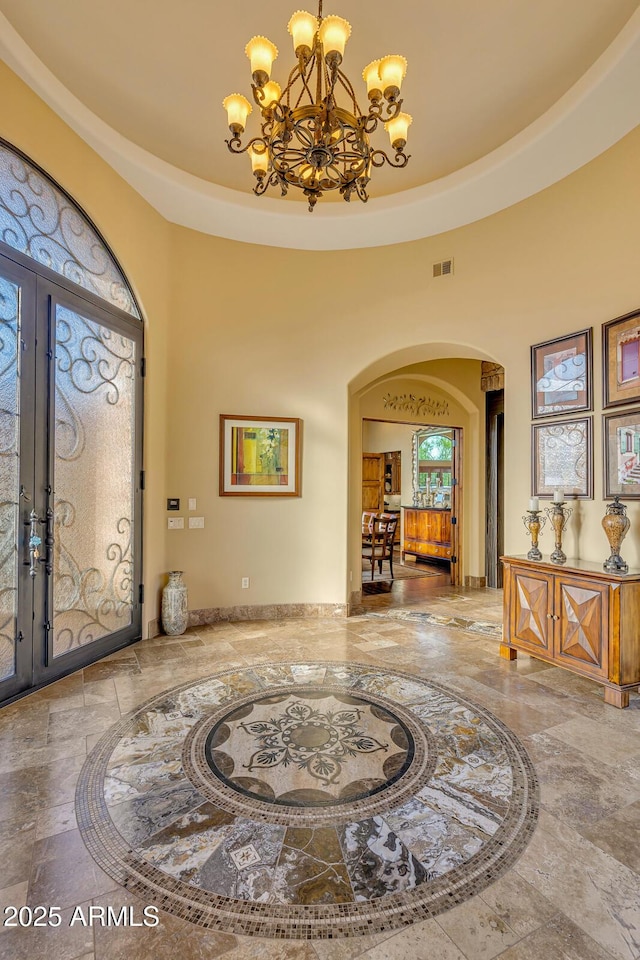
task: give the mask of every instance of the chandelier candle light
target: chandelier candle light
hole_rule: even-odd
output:
[[[256,181],[253,192],[261,196],[269,186],[279,186],[284,197],[291,185],[302,190],[312,211],[324,193],[337,190],[347,202],[354,194],[365,203],[368,199],[367,188],[373,168],[387,164],[400,168],[405,167],[410,157],[404,152],[411,116],[402,112],[401,86],[407,70],[407,59],[396,54],[367,64],[362,75],[367,87],[368,112],[362,113],[352,83],[340,68],[352,26],[339,16],[323,16],[320,0],[318,16],[302,11],[295,12],[288,23],[297,62],[290,72],[284,89],[271,78],[272,66],[278,55],[277,47],[264,37],[256,36],[247,45],[245,51],[251,63],[253,98],[261,113],[261,136],[255,137],[243,147],[241,139],[253,106],[242,94],[232,94],[223,101],[232,137],[226,142],[231,153],[248,153]],[[381,122],[386,128],[394,154],[390,157],[381,149],[373,149],[369,138]]]

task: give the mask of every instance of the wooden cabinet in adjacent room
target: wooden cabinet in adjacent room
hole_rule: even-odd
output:
[[[515,659],[519,650],[603,683],[605,701],[619,707],[628,706],[629,691],[640,683],[640,571],[624,575],[608,574],[597,564],[570,560],[561,567],[546,561],[531,561],[522,557],[503,557],[505,573],[503,639],[500,654],[507,659]]]
[[[383,509],[383,486],[384,464],[384,453],[363,453],[362,458],[362,510],[379,511]]]
[[[403,533],[402,556],[403,562],[406,555],[412,555],[417,558],[436,559],[450,561],[452,557],[451,530],[451,511],[447,509],[410,507],[403,507],[404,520]]]

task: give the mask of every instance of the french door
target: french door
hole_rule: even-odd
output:
[[[141,500],[142,324],[52,274],[44,268],[30,269],[24,256],[0,257],[0,702],[70,672],[141,636]]]

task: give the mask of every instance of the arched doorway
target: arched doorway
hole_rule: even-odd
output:
[[[64,675],[141,636],[141,556],[143,327],[138,307],[119,266],[95,227],[73,200],[39,168],[10,145],[0,141],[0,702]]]
[[[458,584],[470,586],[485,585],[485,540],[486,518],[485,489],[485,402],[481,379],[481,362],[489,358],[480,349],[461,344],[433,343],[403,349],[380,359],[363,371],[350,383],[350,420],[349,553],[349,596],[351,607],[357,609],[361,598],[360,566],[357,559],[360,553],[361,525],[362,422],[367,417],[421,425],[460,427],[463,433],[463,466],[460,472],[461,491],[459,513],[464,519],[464,532],[457,557],[459,564]]]

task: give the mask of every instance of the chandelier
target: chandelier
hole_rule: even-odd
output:
[[[403,168],[410,158],[404,153],[411,116],[402,112],[401,87],[408,63],[403,56],[388,56],[367,64],[362,75],[367,87],[368,109],[365,114],[360,109],[352,83],[340,68],[352,26],[339,16],[323,16],[320,0],[318,16],[302,11],[294,13],[288,24],[297,60],[283,89],[271,76],[273,63],[278,55],[276,46],[263,36],[255,36],[244,49],[251,62],[253,98],[261,114],[261,134],[243,146],[241,140],[252,105],[242,94],[231,94],[223,102],[232,136],[226,143],[232,154],[248,153],[256,181],[253,192],[261,196],[270,186],[279,186],[284,197],[292,186],[301,189],[306,197],[311,212],[323,194],[337,190],[347,202],[355,194],[363,203],[368,200],[367,188],[373,167],[390,166]],[[384,150],[371,147],[370,138],[381,122],[385,126],[394,152],[390,158]]]

